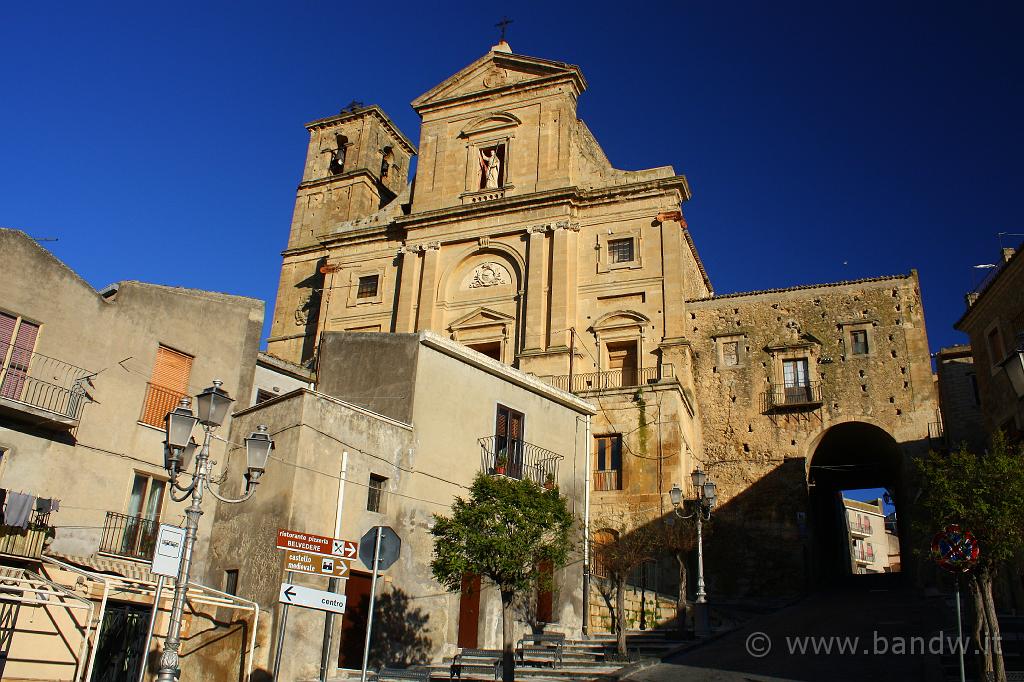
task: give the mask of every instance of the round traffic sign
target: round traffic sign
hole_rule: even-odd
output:
[[[941,568],[951,572],[964,572],[970,569],[977,561],[980,555],[980,547],[975,537],[969,531],[961,529],[959,525],[953,524],[948,526],[934,536],[931,545],[932,556]]]

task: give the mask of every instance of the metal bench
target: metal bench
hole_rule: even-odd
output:
[[[461,679],[464,672],[476,672],[493,673],[493,680],[501,680],[503,671],[502,658],[502,652],[490,650],[464,648],[453,657],[450,669],[450,679]]]
[[[564,634],[558,633],[538,633],[523,636],[519,641],[518,646],[519,661],[525,663],[528,657],[533,660],[550,660],[553,667],[561,663],[564,644],[566,638]]]
[[[381,667],[377,673],[377,678],[378,682],[404,682],[408,681],[421,682],[430,682],[431,675],[429,670],[418,670]]]

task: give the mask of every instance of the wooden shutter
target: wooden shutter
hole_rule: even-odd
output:
[[[140,421],[159,428],[163,428],[165,415],[174,408],[182,396],[187,395],[192,362],[192,357],[159,345]]]
[[[0,312],[0,357],[5,358],[8,347],[11,343],[14,336],[14,331],[17,318]]]

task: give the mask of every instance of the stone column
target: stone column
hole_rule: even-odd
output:
[[[437,283],[440,242],[431,242],[423,246],[424,252],[420,282],[419,300],[418,305],[416,331],[425,330],[434,330],[435,294]]]
[[[544,304],[545,298],[544,285],[546,253],[546,239],[547,225],[538,225],[529,227],[528,234],[527,279],[525,307],[526,308],[525,321],[524,350],[529,351],[542,350],[544,343]]]
[[[661,223],[662,259],[664,334],[666,340],[679,339],[685,335],[685,314],[683,280],[683,260],[682,228],[679,222],[671,217],[666,217]]]
[[[569,328],[576,324],[577,273],[578,259],[578,240],[579,224],[560,220],[555,226],[552,263],[551,261],[552,284],[549,329],[549,349],[568,349],[570,336]]]
[[[401,276],[399,284],[398,300],[394,317],[394,332],[399,333],[414,332],[414,305],[417,298],[416,285],[417,268],[419,257],[417,248],[403,246],[397,251],[401,258]]]

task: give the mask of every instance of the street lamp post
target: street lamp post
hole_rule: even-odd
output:
[[[690,474],[695,496],[691,501],[693,505],[693,511],[688,514],[683,513],[682,489],[675,483],[669,492],[675,515],[683,519],[695,518],[697,535],[697,585],[695,607],[695,637],[707,637],[710,633],[710,624],[704,578],[703,563],[702,522],[711,520],[711,512],[717,501],[716,486],[699,467]]]
[[[237,503],[247,500],[253,495],[266,466],[273,444],[267,432],[267,427],[262,425],[245,440],[247,457],[246,486],[244,495],[237,499],[227,498],[219,494],[212,484],[220,485],[225,478],[211,479],[211,468],[217,462],[209,460],[209,447],[213,431],[224,422],[233,399],[221,387],[223,382],[214,380],[212,385],[196,396],[198,416],[192,414],[190,397],[183,397],[178,406],[166,416],[165,466],[170,477],[172,500],[181,502],[191,497],[191,504],[186,510],[186,528],[181,561],[175,587],[167,634],[157,677],[157,682],[175,682],[179,675],[180,630],[193,556],[193,551],[199,520],[203,513],[201,507],[204,494],[207,490],[217,499],[227,503]],[[186,487],[178,483],[178,474],[188,472],[191,460],[198,447],[192,480]],[[197,423],[202,424],[204,432],[203,442],[200,447],[192,437],[192,432]],[[175,495],[175,489],[183,494],[179,497]]]

